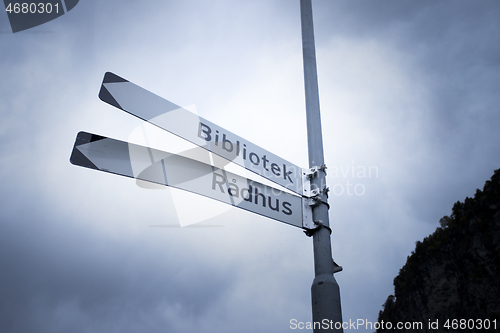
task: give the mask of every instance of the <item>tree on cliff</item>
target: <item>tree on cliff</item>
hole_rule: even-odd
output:
[[[447,319],[483,319],[496,320],[497,330],[500,325],[500,179],[500,169],[495,171],[490,180],[486,182],[482,191],[478,189],[473,198],[467,198],[462,202],[456,202],[453,206],[451,216],[445,216],[439,221],[440,225],[433,234],[416,243],[415,249],[407,259],[406,263],[400,270],[394,281],[395,293],[387,298],[379,315],[378,321],[395,323],[400,322],[423,322],[423,332],[450,332],[444,326]],[[428,325],[429,321],[439,321],[439,330],[429,330]],[[380,328],[377,332],[390,332]],[[393,330],[392,331],[404,332],[409,330]],[[462,331],[478,331],[476,329]]]

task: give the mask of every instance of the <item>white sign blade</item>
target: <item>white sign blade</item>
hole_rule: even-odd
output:
[[[276,189],[201,162],[182,156],[84,132],[80,132],[77,136],[70,160],[72,164],[151,182],[184,190],[211,198],[260,215],[301,228],[302,228],[302,198]],[[142,165],[140,170],[136,170],[138,165]]]
[[[104,77],[99,96],[101,100],[193,143],[270,180],[300,195],[303,195],[301,168],[267,151],[227,130],[140,87],[112,73],[107,72]]]

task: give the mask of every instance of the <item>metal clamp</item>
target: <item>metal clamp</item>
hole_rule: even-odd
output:
[[[303,190],[302,200],[303,210],[303,228],[307,236],[313,236],[314,232],[323,227],[326,227],[331,233],[331,229],[327,227],[323,225],[323,221],[313,221],[312,208],[319,205],[320,203],[324,203],[329,208],[328,203],[320,199],[322,194],[328,196],[329,187],[324,186],[321,190],[317,188],[311,189],[311,179],[317,176],[319,171],[323,171],[326,175],[327,166],[324,164],[320,166],[302,170]]]
[[[319,194],[319,192],[315,193],[312,193],[311,184],[311,179],[317,176],[318,172],[318,171],[322,171],[326,174],[326,170],[327,168],[325,164],[324,164],[320,166],[316,166],[308,169],[302,169],[303,191],[303,196],[310,197],[312,197],[318,194]],[[322,190],[322,193],[326,194],[329,190],[329,188],[325,186]]]
[[[324,226],[322,221],[313,221],[313,223],[317,226],[313,229],[305,229],[304,232],[308,237],[312,237],[314,233],[322,227]]]
[[[325,204],[329,207],[328,203],[325,202],[320,199],[320,195],[323,194],[328,197],[328,193],[330,190],[326,185],[320,190],[317,188],[312,189],[311,184],[311,179],[317,176],[318,170],[320,170],[326,173],[326,167],[327,166],[323,165],[319,167],[315,167],[308,169],[302,169],[302,176],[303,192],[302,196],[308,199],[311,206],[316,206],[323,202]]]
[[[326,168],[327,170],[327,166],[324,164],[320,165],[322,166],[317,167],[316,166],[317,170],[321,170],[322,171],[325,173],[325,177],[327,175]]]
[[[303,214],[302,225],[303,229],[310,230],[311,230],[315,229],[319,227],[319,225],[313,221],[312,207],[310,204],[310,199],[303,196],[302,201],[302,210]]]
[[[313,178],[316,172],[318,172],[313,169],[302,169],[302,177],[303,191],[302,195],[305,197],[312,197],[311,188],[311,178]]]
[[[303,223],[302,227],[306,235],[310,237],[318,230],[323,227],[327,228],[331,234],[331,228],[324,226],[323,221],[319,220],[313,220],[312,207],[319,204],[321,201],[316,198],[309,198],[303,197],[302,200]]]

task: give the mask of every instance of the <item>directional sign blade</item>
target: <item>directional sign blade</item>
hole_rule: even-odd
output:
[[[151,182],[184,190],[211,198],[257,214],[265,216],[297,227],[302,228],[302,198],[276,189],[201,162],[186,157],[85,132],[80,132],[77,136],[70,160],[72,164]]]
[[[216,125],[209,121],[118,76],[108,71],[104,77],[99,96],[101,100],[191,142],[268,179],[297,193],[302,195],[302,179],[301,168],[273,154],[221,127]]]

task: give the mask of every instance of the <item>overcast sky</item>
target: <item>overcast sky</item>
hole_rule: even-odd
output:
[[[5,11],[0,15],[0,327],[3,332],[244,332],[290,332],[290,320],[311,321],[310,286],[314,276],[312,242],[300,229],[234,208],[217,215],[212,212],[222,208],[198,196],[183,196],[174,190],[147,189],[137,186],[134,180],[71,165],[69,159],[76,135],[81,130],[127,141],[142,122],[97,99],[104,72],[111,71],[179,105],[195,107],[199,115],[300,166],[307,167],[307,156],[299,0],[129,1],[82,0],[69,13],[42,25],[13,35]],[[385,300],[393,291],[393,280],[418,241],[433,232],[442,216],[451,214],[452,203],[473,195],[500,165],[500,1],[313,0],[313,7],[324,143],[330,193],[333,257],[345,270],[335,275],[340,287],[344,321],[363,319],[374,322]],[[189,202],[190,210],[216,216],[191,227],[181,228],[181,202]],[[177,148],[167,139],[154,142],[155,148],[172,151]]]

